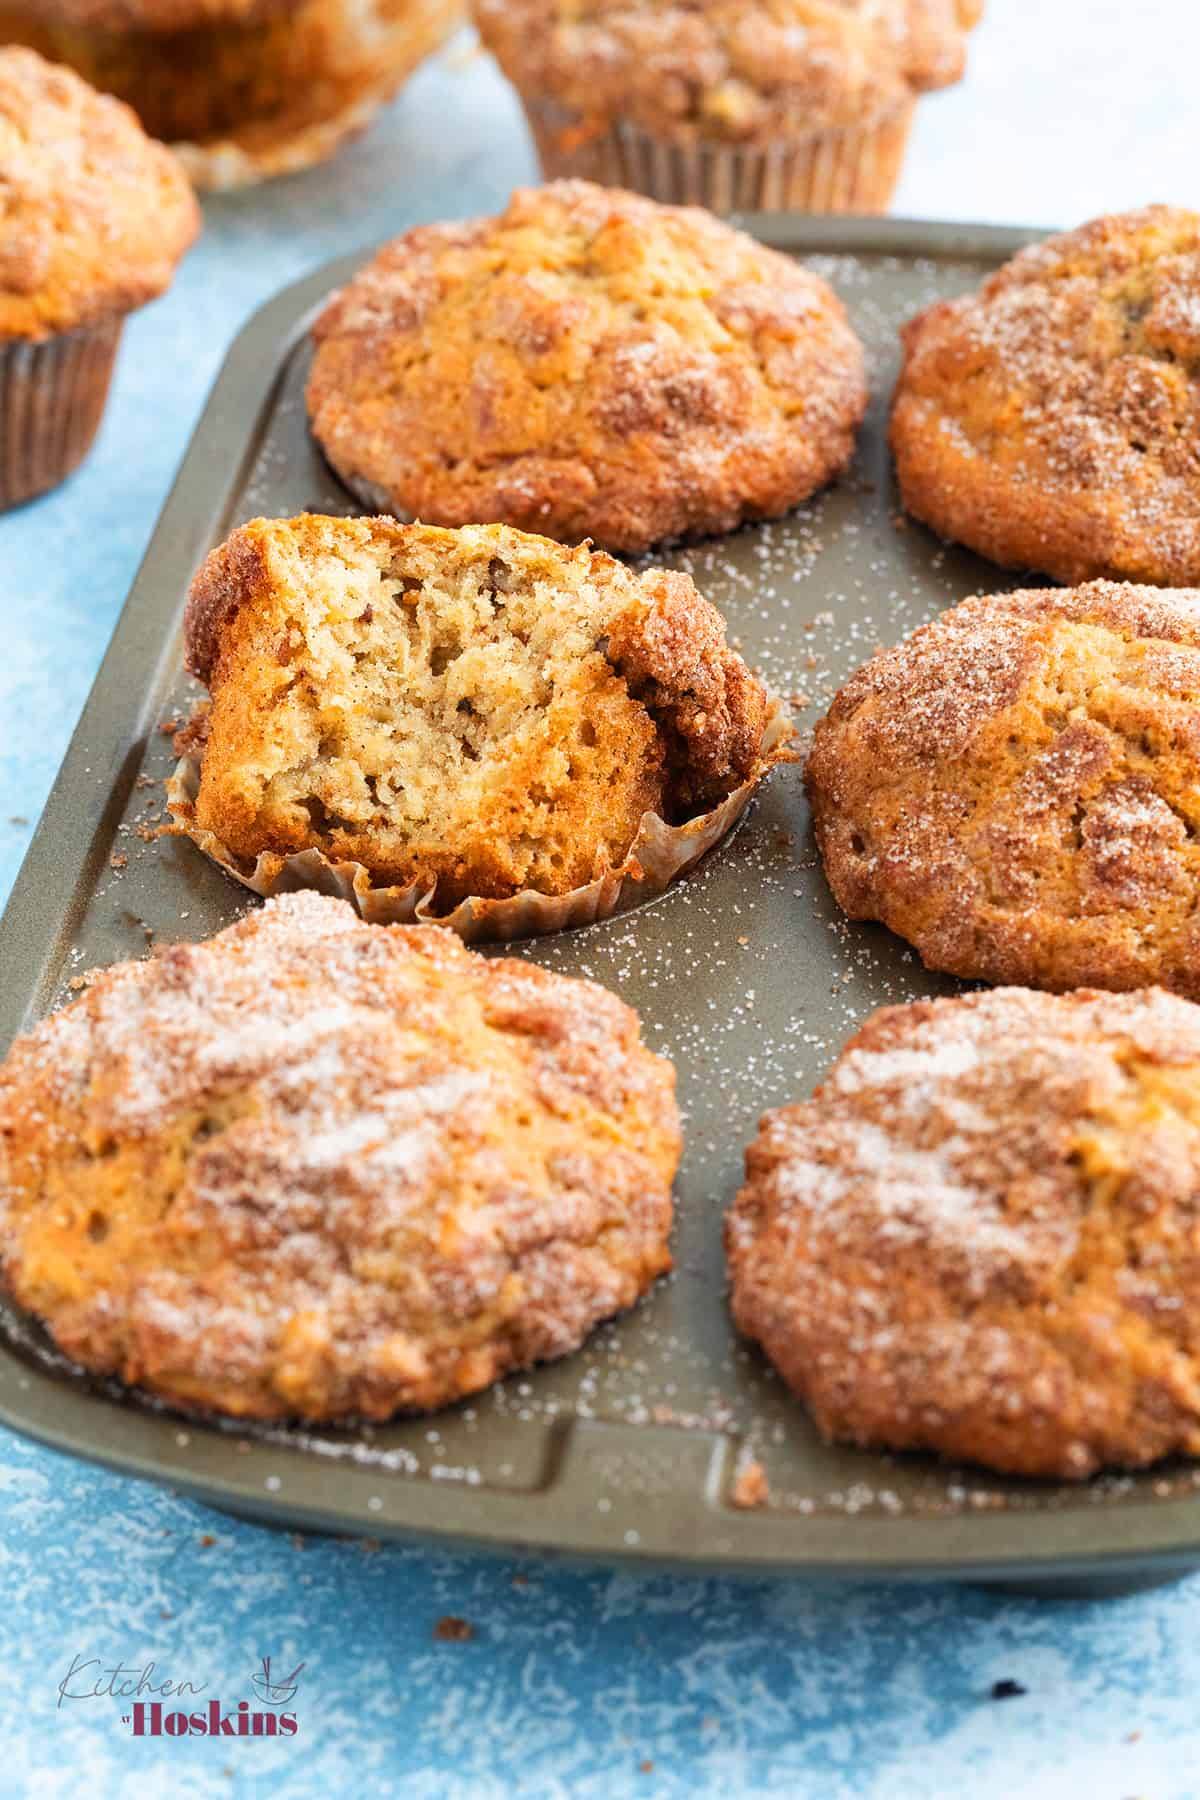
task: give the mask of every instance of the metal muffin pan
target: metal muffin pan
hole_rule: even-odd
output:
[[[726,1310],[720,1225],[762,1110],[809,1094],[859,1020],[880,1004],[955,990],[884,930],[845,922],[823,883],[797,767],[777,770],[738,831],[665,897],[615,920],[516,947],[517,955],[610,985],[639,1010],[648,1042],[676,1059],[687,1146],[677,1189],[676,1270],[632,1313],[603,1328],[577,1355],[514,1377],[448,1412],[367,1429],[263,1428],[182,1416],[68,1368],[32,1322],[8,1312],[0,1345],[0,1419],[36,1439],[266,1522],[349,1533],[732,1572],[835,1578],[961,1578],[1088,1594],[1170,1576],[1200,1562],[1200,1473],[1183,1464],[1077,1486],[1010,1480],[918,1457],[829,1448],[757,1352],[736,1340]],[[0,1044],[69,994],[80,971],[215,931],[255,903],[182,839],[153,839],[172,756],[161,724],[185,712],[193,693],[180,674],[179,624],[188,583],[198,560],[238,522],[257,514],[359,510],[308,440],[303,403],[308,321],[363,257],[330,265],[271,301],[235,341],[159,523],[0,926]],[[873,401],[851,475],[785,520],[666,554],[725,612],[733,640],[810,725],[843,679],[870,653],[970,593],[1016,585],[996,569],[901,520],[884,437],[900,324],[924,304],[970,289],[1035,233],[964,226],[777,216],[747,222],[760,238],[803,259],[834,283],[868,347]],[[770,1498],[756,1509],[735,1504],[736,1476],[750,1457],[763,1465]]]

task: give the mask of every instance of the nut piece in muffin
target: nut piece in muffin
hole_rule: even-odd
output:
[[[68,70],[50,65],[25,48],[0,48],[0,444],[0,508],[20,503],[60,483],[87,454],[102,416],[125,315],[164,292],[199,227],[199,211],[183,170],[168,150],[147,138],[129,109],[95,92]]]
[[[439,927],[368,927],[342,901],[303,893],[274,900],[209,941],[101,972],[82,997],[17,1041],[0,1071],[0,1241],[6,1285],[77,1363],[182,1404],[244,1416],[323,1419],[435,1408],[484,1387],[509,1369],[573,1351],[597,1322],[632,1304],[670,1264],[671,1185],[680,1149],[672,1065],[640,1045],[637,1014],[601,987],[512,960],[483,959]]]
[[[583,176],[632,187],[665,201],[699,201],[716,209],[887,210],[899,173],[917,95],[956,82],[964,70],[966,33],[981,14],[980,0],[675,0],[473,0],[480,35],[521,96],[546,176]]]
[[[211,554],[194,582],[185,624],[188,666],[211,690],[211,707],[197,724],[203,759],[193,822],[246,862],[318,848],[332,861],[358,862],[377,884],[428,883],[442,912],[467,896],[506,898],[527,889],[559,896],[621,865],[647,811],[676,823],[714,805],[762,769],[766,695],[738,656],[725,646],[723,621],[684,575],[657,569],[637,575],[605,555],[496,527],[446,529],[304,515],[291,521],[252,521]]]
[[[977,295],[932,306],[905,327],[903,365],[894,400],[891,437],[904,505],[916,518],[1002,565],[1043,572],[1068,583],[1103,577],[1166,585],[1200,584],[1200,214],[1161,206],[1097,220],[1025,250],[986,282]]]
[[[1012,988],[882,1009],[856,1033],[811,1101],[768,1113],[747,1156],[747,1179],[725,1224],[734,1318],[809,1405],[824,1435],[862,1445],[931,1450],[1020,1474],[1080,1479],[1103,1467],[1138,1467],[1176,1452],[1200,1451],[1200,1008],[1155,988],[1120,996],[1085,991],[1053,996]]]
[[[834,293],[817,276],[698,210],[663,208],[636,196],[578,182],[516,192],[500,217],[416,228],[390,244],[329,304],[313,329],[317,348],[307,391],[314,434],[337,471],[357,495],[397,515],[445,525],[497,521],[573,542],[588,537],[612,550],[641,551],[658,541],[732,530],[744,521],[780,516],[847,467],[866,402],[863,352]]]
[[[851,918],[879,920],[914,944],[928,967],[960,976],[1057,990],[1084,985],[1120,990],[1158,982],[1196,1000],[1200,989],[1200,594],[1097,582],[1077,589],[1030,591],[968,599],[855,673],[818,725],[806,773],[817,838],[833,894]]]
[[[198,186],[233,187],[306,167],[330,155],[343,140],[363,129],[424,57],[454,28],[461,14],[460,0],[0,0],[0,34],[70,65],[89,81],[132,105],[148,131],[172,143]]]

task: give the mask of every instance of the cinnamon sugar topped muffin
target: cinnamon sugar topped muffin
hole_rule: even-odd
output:
[[[1159,206],[1099,219],[1021,252],[971,297],[935,305],[908,324],[890,431],[903,500],[909,512],[937,530],[1006,566],[1034,569],[1071,583],[1100,576],[1177,586],[1200,583],[1200,213]]]
[[[60,483],[86,455],[101,420],[125,315],[164,292],[199,228],[199,211],[183,170],[167,149],[147,138],[129,110],[24,48],[0,48],[0,444],[0,509],[22,503]]]
[[[1200,999],[1200,593],[1095,583],[1078,589],[1021,592],[970,599],[859,669],[818,724],[806,774],[818,842],[833,893],[851,917],[880,920],[916,946],[927,966],[970,978],[1062,989],[1080,984],[1124,990],[1155,982]]]
[[[766,694],[725,641],[723,621],[684,575],[655,570],[636,575],[606,556],[493,526],[450,531],[377,519],[302,518],[245,525],[209,557],[194,583],[185,630],[189,666],[211,689],[211,707],[180,747],[200,749],[200,780],[188,828],[211,832],[243,866],[317,849],[332,862],[358,863],[376,884],[425,884],[443,913],[468,896],[562,895],[623,864],[646,813],[683,822],[765,770]]]
[[[670,1264],[671,1185],[680,1149],[672,1066],[640,1045],[637,1015],[601,987],[510,960],[483,960],[441,929],[366,927],[342,901],[304,893],[272,902],[203,945],[181,946],[97,974],[83,996],[18,1040],[0,1070],[0,1249],[8,1290],[46,1323],[62,1350],[89,1370],[139,1384],[173,1403],[245,1416],[332,1419],[442,1406],[516,1368],[573,1350],[597,1322],[632,1304]]]
[[[547,176],[584,175],[638,188],[664,201],[698,200],[715,208],[788,206],[808,210],[884,210],[895,186],[916,95],[957,81],[964,71],[966,34],[982,12],[981,0],[711,0],[472,0],[480,35],[522,97]]]
[[[423,58],[435,49],[460,19],[460,0],[0,0],[0,38],[30,45],[133,106],[148,131],[172,143],[199,187],[232,187],[305,167],[329,155],[348,137],[363,129]]]
[[[68,70],[51,66],[28,49],[0,47],[0,185],[4,202],[4,228],[0,240],[0,339],[35,340],[120,317],[161,293],[171,282],[178,260],[197,234],[200,212],[178,161],[163,146],[148,139],[129,109],[95,92]]]
[[[500,217],[416,228],[386,247],[330,304],[317,322],[308,403],[315,435],[344,481],[371,504],[438,524],[498,520],[573,542],[588,536],[608,548],[635,552],[665,539],[731,530],[745,520],[779,516],[845,468],[866,403],[863,352],[835,295],[819,277],[700,211],[659,207],[636,196],[577,182],[517,191]]]
[[[1200,1008],[1155,989],[1119,996],[1083,991],[1057,997],[1012,988],[877,1011],[852,1039],[811,1101],[768,1113],[747,1156],[747,1180],[725,1225],[734,1315],[741,1330],[758,1341],[831,1438],[900,1449],[930,1449],[1021,1474],[1080,1479],[1103,1467],[1138,1467],[1176,1452],[1200,1453]]]

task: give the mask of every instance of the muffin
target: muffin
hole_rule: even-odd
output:
[[[968,600],[866,664],[839,693],[817,729],[806,775],[818,843],[835,898],[852,918],[880,920],[913,944],[928,967],[964,977],[1057,990],[1083,985],[1120,990],[1156,983],[1200,1000],[1200,594],[1097,582],[1074,590],[1027,591]]]
[[[795,209],[816,212],[885,212],[897,183],[917,95],[956,82],[964,71],[966,34],[982,13],[981,0],[716,0],[472,0],[480,35],[519,92],[546,177],[583,176],[674,202],[699,202],[716,210]]]
[[[388,245],[327,307],[317,322],[308,400],[314,434],[343,481],[370,506],[441,525],[498,521],[574,543],[587,536],[608,549],[637,553],[662,540],[731,531],[744,521],[780,516],[847,467],[866,402],[863,352],[834,293],[812,273],[697,210],[667,209],[635,196],[578,182],[516,192],[500,217],[416,228]]]
[[[172,143],[198,186],[225,188],[301,169],[330,156],[343,140],[364,128],[420,62],[448,35],[460,18],[459,0],[0,0],[0,32],[74,67],[92,83],[133,105],[148,132]]]
[[[164,291],[199,228],[199,212],[184,173],[166,148],[147,139],[126,107],[95,93],[76,76],[21,48],[0,48],[0,363],[0,509],[15,506],[58,485],[85,458],[101,421],[125,316]]]
[[[511,960],[484,960],[437,927],[369,927],[335,899],[304,893],[276,900],[206,942],[100,972],[82,997],[17,1041],[0,1071],[0,1242],[6,1286],[80,1366],[149,1390],[174,1404],[260,1418],[332,1419],[436,1408],[484,1387],[506,1371],[573,1351],[599,1321],[632,1304],[670,1264],[671,1184],[681,1148],[671,1064],[641,1046],[637,1015],[602,987]]]
[[[723,621],[684,575],[657,569],[638,575],[606,556],[493,526],[446,530],[381,520],[308,517],[244,525],[208,558],[195,580],[184,624],[188,666],[210,689],[211,704],[179,742],[198,764],[194,798],[171,797],[180,825],[261,893],[345,871],[343,892],[361,902],[383,895],[381,917],[415,916],[408,907],[451,916],[470,897],[486,904],[525,895],[524,928],[545,929],[568,921],[559,902],[598,881],[614,907],[626,875],[636,894],[665,837],[673,855],[660,886],[698,853],[691,823],[745,797],[771,760],[766,693],[725,641]],[[646,841],[648,814],[660,831]]]
[[[768,1113],[747,1156],[747,1178],[725,1224],[734,1317],[807,1404],[825,1436],[864,1446],[931,1450],[1019,1474],[1080,1479],[1103,1467],[1138,1467],[1176,1452],[1200,1454],[1200,1008],[1155,989],[1120,996],[1084,991],[1058,996],[1001,989],[879,1010],[850,1041],[812,1100]]]
[[[891,438],[904,505],[913,516],[1004,566],[1040,571],[1070,584],[1103,577],[1178,586],[1200,584],[1200,214],[1160,206],[1099,220],[1025,250],[987,281],[976,295],[931,307],[905,327],[902,371],[895,394]]]

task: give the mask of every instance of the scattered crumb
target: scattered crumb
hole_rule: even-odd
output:
[[[655,1767],[654,1762],[650,1759],[645,1759],[639,1763],[639,1771],[643,1774],[649,1774],[653,1772]]]
[[[433,1635],[436,1640],[446,1642],[467,1642],[475,1637],[475,1627],[466,1619],[453,1615],[444,1615],[434,1624]]]
[[[201,1547],[206,1548],[214,1546],[216,1542],[215,1538],[212,1534],[204,1533],[199,1540]]]
[[[744,1462],[739,1469],[732,1490],[732,1501],[735,1506],[742,1509],[756,1509],[768,1503],[769,1489],[765,1471],[761,1463],[754,1458]]]
[[[360,1548],[365,1553],[375,1553],[381,1551],[382,1547],[381,1540],[373,1538],[363,1538],[360,1542]]]
[[[158,729],[163,735],[172,736],[181,729],[183,722],[182,717],[174,717],[159,721]]]
[[[109,866],[114,870],[122,870],[128,865],[128,856],[115,852],[109,856]]]

